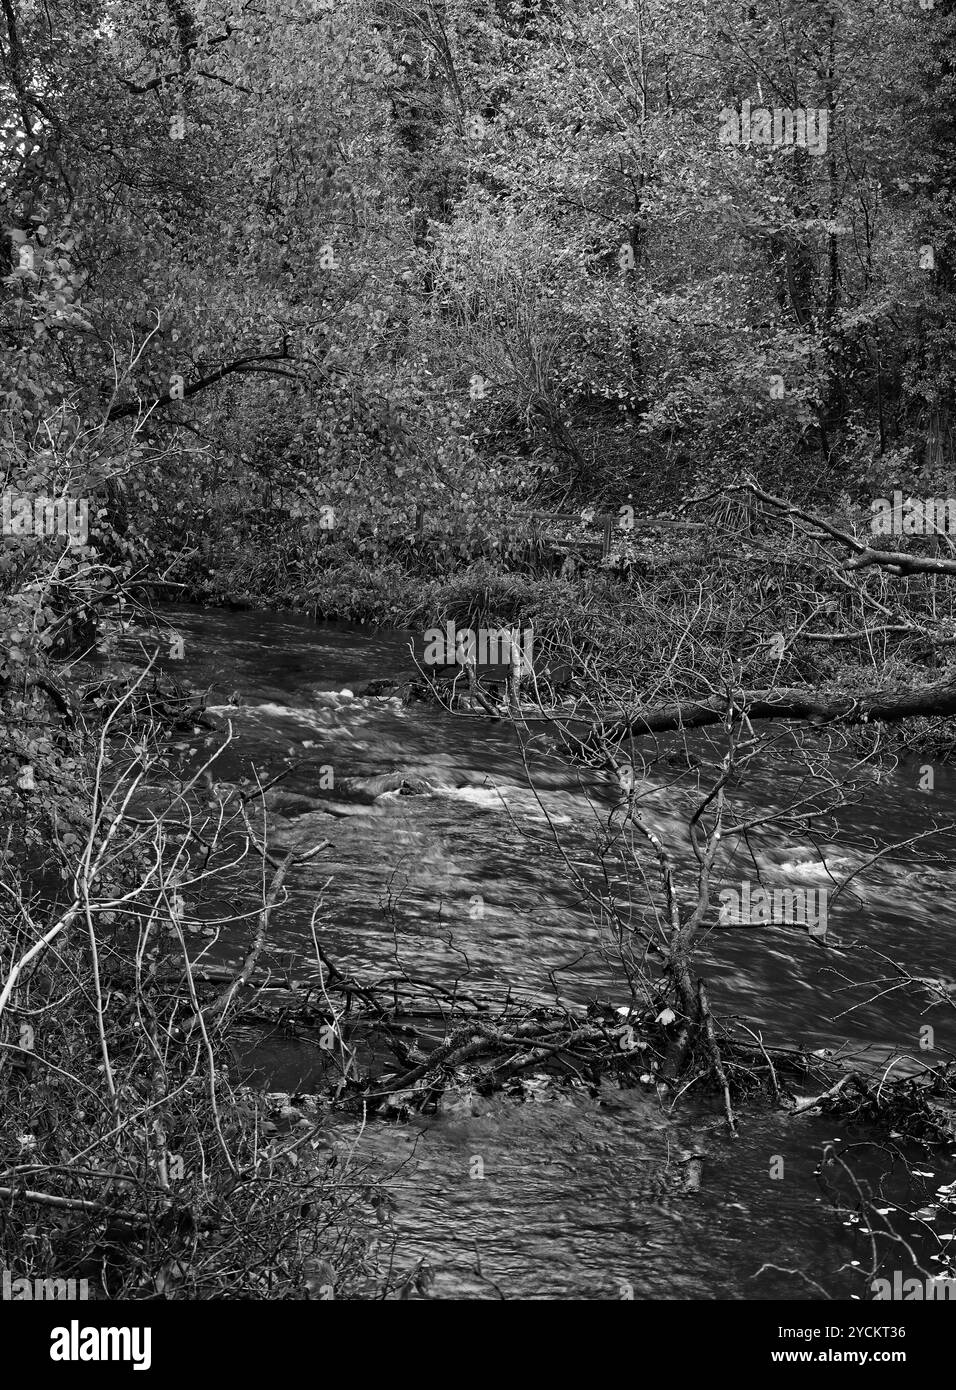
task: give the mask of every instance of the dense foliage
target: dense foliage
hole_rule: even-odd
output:
[[[111,558],[133,559],[200,590],[348,609],[348,585],[335,576],[350,554],[374,566],[388,544],[413,541],[416,512],[459,537],[514,535],[530,499],[656,509],[744,470],[811,495],[952,492],[953,294],[953,4],[844,0],[676,8],[666,0],[584,3],[245,3],[10,3],[3,23],[2,292],[3,464],[7,487],[69,486],[107,504],[93,531]],[[728,112],[745,103],[815,113],[824,138],[803,147],[720,143]]]

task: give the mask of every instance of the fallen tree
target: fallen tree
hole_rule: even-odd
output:
[[[895,722],[919,716],[944,716],[956,714],[956,679],[948,678],[916,690],[879,689],[857,695],[845,694],[822,696],[809,689],[789,688],[733,692],[700,700],[686,700],[627,712],[620,719],[602,722],[595,732],[595,742],[703,727],[723,723],[732,709],[751,721],[774,719],[808,720],[819,723],[840,722],[848,724]]]
[[[903,551],[886,551],[875,548],[816,514],[759,488],[751,479],[735,488],[728,488],[725,492],[744,491],[774,510],[779,517],[786,518],[817,528],[815,532],[806,533],[817,539],[828,537],[851,550],[853,556],[843,562],[843,569],[854,570],[877,567],[897,576],[921,574],[956,574],[956,560],[943,558],[938,555],[927,556]]]
[[[760,627],[748,629],[776,659],[778,671],[800,642],[868,644],[876,673],[890,637],[910,654],[946,648],[954,644],[951,604],[948,619],[937,612],[935,586],[927,593],[928,603],[920,605],[919,596],[909,591],[907,579],[920,577],[934,586],[936,577],[956,574],[956,560],[913,552],[876,550],[866,541],[813,512],[767,492],[750,480],[723,490],[723,497],[744,493],[750,500],[747,512],[723,521],[736,526],[742,555],[752,540],[755,521],[788,522],[792,530],[786,552],[792,564],[808,570],[791,589],[774,583],[777,631],[760,636]],[[640,691],[634,704],[619,695],[616,714],[600,713],[584,748],[593,754],[604,742],[712,726],[738,716],[749,720],[791,720],[854,725],[898,722],[919,717],[944,717],[956,714],[956,673],[951,672],[935,682],[916,686],[884,685],[869,689],[826,690],[825,682],[793,684],[794,666],[790,665],[790,683],[741,689],[748,627],[756,615],[744,609],[733,636],[740,668],[731,678],[726,669],[714,670],[707,682],[711,692],[699,698],[675,685]],[[851,584],[847,572],[880,570],[888,583],[902,583],[901,602],[891,608],[867,587],[863,577]],[[725,595],[723,619],[728,637],[735,628],[731,620],[742,595],[741,578]],[[672,641],[681,644],[695,629],[695,619],[675,609]],[[850,602],[860,618],[843,626],[833,619],[840,605],[827,591]],[[829,618],[824,631],[808,630],[823,617]],[[848,549],[850,556],[839,561],[832,548]],[[918,612],[904,611],[916,600]],[[674,663],[667,661],[665,676]]]

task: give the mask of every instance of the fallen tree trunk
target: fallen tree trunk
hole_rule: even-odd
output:
[[[602,741],[715,725],[725,720],[730,702],[751,721],[773,719],[809,720],[816,723],[842,722],[848,724],[895,722],[919,716],[943,716],[956,714],[956,680],[949,679],[914,690],[877,690],[857,695],[821,695],[809,689],[790,688],[738,692],[729,697],[724,695],[637,710],[620,718],[599,724],[593,736],[598,747]]]
[[[817,527],[821,533],[817,538],[829,536],[854,552],[853,557],[844,562],[843,569],[854,570],[875,566],[886,569],[889,573],[899,576],[914,574],[956,574],[956,560],[897,551],[882,551],[815,514],[761,489],[752,480],[726,490],[749,492],[761,501],[775,508],[783,517],[791,517]]]

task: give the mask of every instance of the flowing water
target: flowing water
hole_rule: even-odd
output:
[[[214,765],[219,782],[283,777],[268,794],[275,850],[332,840],[331,849],[294,873],[270,928],[271,968],[303,976],[314,958],[310,922],[317,899],[322,945],[341,968],[377,977],[403,970],[417,979],[538,1001],[629,1003],[605,919],[575,881],[575,870],[593,885],[596,855],[615,797],[607,778],[569,768],[540,745],[530,790],[519,743],[510,725],[354,693],[353,687],[412,667],[407,636],[275,615],[172,608],[163,615],[185,639],[185,658],[165,668],[194,687],[210,688],[210,710],[234,727],[235,741]],[[790,1116],[758,1102],[743,1114],[739,1140],[727,1138],[712,1100],[690,1094],[668,1115],[650,1089],[541,1087],[530,1078],[524,1104],[509,1096],[450,1095],[440,1114],[403,1124],[336,1122],[329,1138],[389,1182],[400,1267],[425,1257],[435,1275],[434,1296],[562,1298],[795,1298],[861,1294],[855,1262],[868,1259],[858,1227],[833,1215],[813,1177],[823,1143],[838,1139],[862,1172],[894,1182],[893,1164],[854,1133],[819,1115]],[[932,1024],[936,1049],[956,1051],[952,1005],[900,990],[889,957],[917,976],[949,978],[956,930],[951,914],[956,777],[937,765],[932,790],[916,762],[862,778],[860,798],[824,828],[791,836],[766,826],[728,837],[717,880],[833,888],[851,873],[851,884],[831,903],[826,946],[795,925],[710,930],[698,961],[716,1011],[760,1029],[767,1042],[865,1048],[869,1065],[919,1069],[921,1028]],[[692,883],[686,824],[692,786],[666,759],[647,771],[640,788],[642,813],[673,847],[686,888]],[[782,732],[779,752],[752,765],[733,803],[741,820],[780,810],[808,790]],[[251,1040],[242,1064],[274,1089],[305,1090],[319,1071],[310,1045],[262,1037]],[[704,1147],[708,1155],[699,1195],[677,1198],[661,1193],[683,1152]],[[647,905],[645,891],[608,859],[609,885],[620,904]],[[949,1163],[925,1166],[930,1190],[953,1179]],[[695,749],[706,774],[715,748],[701,737]],[[940,1205],[936,1233],[956,1223]],[[235,958],[242,943],[233,942],[219,958]],[[877,849],[906,841],[875,860]]]

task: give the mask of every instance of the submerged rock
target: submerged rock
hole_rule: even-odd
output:
[[[280,790],[271,790],[266,792],[264,799],[266,807],[271,812],[289,820],[308,813],[326,809],[321,798]]]

